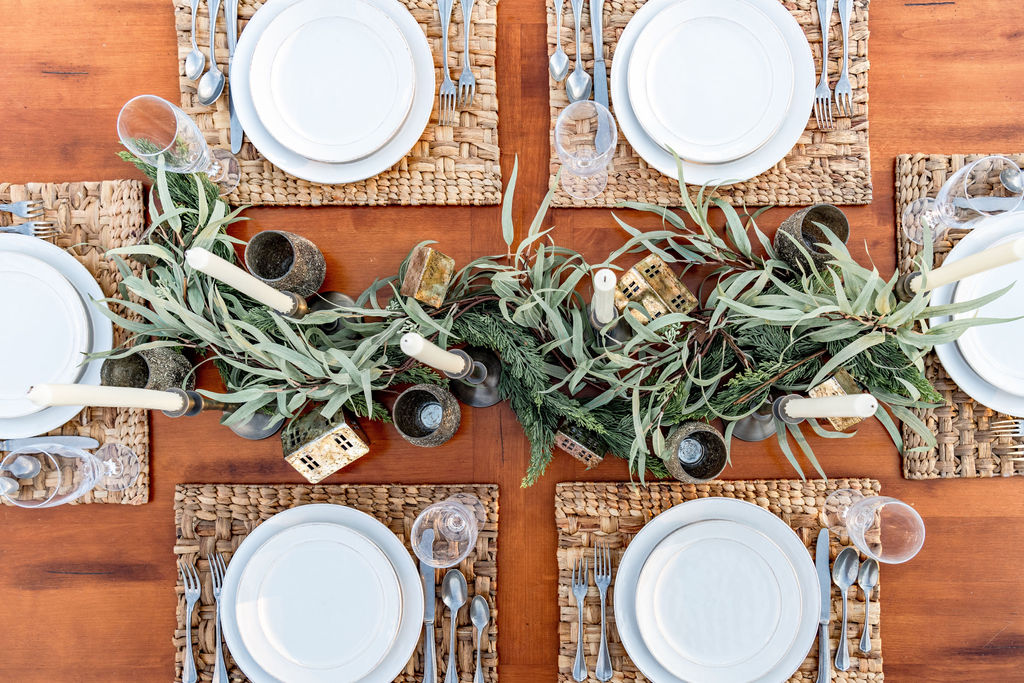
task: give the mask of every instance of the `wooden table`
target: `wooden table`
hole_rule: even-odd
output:
[[[153,416],[152,502],[139,508],[93,505],[38,511],[0,509],[0,596],[4,617],[0,678],[9,681],[167,681],[173,677],[174,584],[172,495],[177,482],[302,482],[282,459],[278,442],[241,442],[208,415],[184,422]],[[879,425],[869,423],[853,441],[813,443],[827,473],[880,478],[884,492],[912,502],[927,521],[928,537],[921,555],[907,565],[883,567],[881,579],[885,593],[882,633],[886,677],[892,681],[1020,680],[1024,674],[1024,480],[910,482],[901,479],[899,457]],[[0,178],[10,182],[88,180],[132,176],[132,170],[116,158],[115,118],[123,101],[145,91],[177,100],[174,30],[170,0],[3,0],[4,107],[0,108]],[[1015,3],[974,0],[967,2],[875,2],[871,11],[871,116],[875,203],[849,211],[856,244],[865,239],[879,268],[888,274],[893,268],[893,158],[901,152],[1022,152],[1023,8]],[[556,481],[625,479],[628,472],[622,462],[608,462],[589,472],[561,453],[536,487],[519,489],[529,447],[510,409],[466,410],[460,434],[441,450],[416,449],[405,444],[390,427],[372,427],[373,453],[331,478],[330,482],[498,482],[501,486],[499,667],[503,683],[554,681],[556,668],[555,529],[551,506]],[[354,293],[377,276],[393,273],[409,249],[422,239],[433,238],[460,263],[500,248],[499,208],[338,208],[250,210],[241,237],[266,227],[293,230],[313,239],[328,255],[328,287]],[[518,152],[521,164],[515,216],[524,228],[543,194],[548,171],[547,82],[543,2],[501,0],[498,65],[503,163],[507,175]],[[624,239],[607,210],[559,210],[551,215],[557,241],[598,256]],[[726,478],[792,477],[775,444],[738,446]],[[787,212],[773,210],[761,224],[773,228]]]

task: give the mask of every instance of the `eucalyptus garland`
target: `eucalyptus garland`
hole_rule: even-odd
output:
[[[531,462],[522,483],[529,486],[541,476],[553,456],[555,433],[565,423],[594,432],[612,454],[627,459],[640,478],[667,474],[662,458],[666,429],[686,419],[722,420],[728,443],[737,421],[759,410],[779,392],[804,392],[843,369],[881,401],[877,415],[901,450],[903,445],[894,417],[920,432],[929,448],[936,438],[912,411],[940,400],[923,373],[923,356],[936,344],[953,340],[970,326],[995,320],[958,320],[931,329],[929,318],[972,310],[1001,294],[953,306],[930,306],[924,294],[904,304],[893,293],[898,275],[887,279],[855,262],[844,245],[826,232],[830,263],[796,268],[783,261],[756,222],[760,212],[742,214],[703,187],[695,202],[683,191],[684,216],[655,205],[629,203],[622,208],[660,215],[662,228],[644,232],[615,217],[628,239],[600,264],[589,264],[579,252],[556,245],[543,223],[552,194],[545,198],[521,242],[515,244],[511,206],[517,176],[514,168],[505,196],[501,225],[508,252],[476,259],[456,273],[440,308],[429,309],[397,292],[409,258],[393,276],[376,281],[349,306],[318,312],[297,321],[283,317],[184,265],[184,250],[199,245],[232,259],[239,240],[228,235],[228,227],[245,218],[216,196],[216,189],[204,176],[171,175],[124,155],[155,180],[151,212],[154,217],[146,243],[111,251],[125,277],[121,288],[149,305],[109,299],[110,317],[133,336],[114,356],[162,346],[184,347],[217,367],[226,390],[205,395],[240,406],[224,423],[241,422],[259,410],[293,418],[312,408],[329,417],[344,409],[373,420],[388,419],[379,394],[409,383],[446,381],[400,353],[397,340],[414,330],[446,347],[462,343],[489,348],[501,358],[503,369],[498,391],[515,412],[531,444]],[[633,302],[622,318],[633,334],[627,342],[606,346],[588,323],[587,303],[577,289],[597,268],[612,267],[624,256],[653,253],[701,284],[696,310],[653,318]],[[802,477],[803,471],[789,441],[795,441],[808,461],[824,476],[801,427],[777,423],[782,451]],[[826,438],[848,438],[853,434],[828,431],[812,419],[810,429]],[[724,228],[714,229],[708,217],[716,207],[725,218]],[[145,262],[141,275],[134,275],[124,258]],[[927,272],[932,254],[926,248],[919,265]],[[338,332],[325,333],[321,325],[340,322]],[[126,319],[123,308],[142,318]]]

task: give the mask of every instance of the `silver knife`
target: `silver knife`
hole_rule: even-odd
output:
[[[816,572],[820,583],[821,599],[821,606],[819,616],[819,654],[817,683],[829,683],[831,679],[831,662],[829,638],[829,624],[831,612],[831,588],[832,584],[829,566],[829,533],[828,529],[822,529],[819,533],[816,544],[815,559]]]
[[[437,683],[434,622],[435,616],[435,568],[421,560],[420,569],[424,591],[424,646],[423,650],[424,668],[424,683]],[[432,547],[435,533],[433,529],[426,529],[421,539],[420,547],[428,550]]]
[[[227,42],[229,55],[229,62],[233,61],[233,57],[237,43],[238,25],[238,0],[226,0],[224,5],[226,21]],[[242,144],[243,130],[237,115],[233,99],[233,89],[229,83],[228,93],[229,97],[230,123],[230,149],[233,154],[239,154]]]
[[[607,83],[606,65],[603,56],[603,0],[590,0],[590,11],[594,58],[593,91],[594,101],[607,108],[609,107]]]
[[[1024,204],[1019,197],[1007,197],[989,196],[987,197],[978,197],[970,199],[959,197],[953,199],[953,206],[957,208],[989,213],[1012,211],[1024,209]]]
[[[87,450],[96,448],[100,445],[97,440],[90,437],[72,436],[44,436],[38,437],[3,440],[0,442],[0,451],[8,452],[17,450],[21,448],[45,444],[54,444]]]

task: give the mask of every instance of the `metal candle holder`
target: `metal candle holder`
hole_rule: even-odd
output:
[[[624,344],[632,337],[632,331],[627,323],[620,314],[608,330],[601,332],[608,324],[599,322],[596,317],[594,307],[591,305],[588,310],[588,319],[596,334],[598,343],[605,347]]]
[[[664,452],[662,456],[669,471],[676,479],[685,483],[702,483],[713,480],[721,474],[728,462],[727,449],[724,439],[720,432],[709,424],[697,421],[690,421],[680,424],[666,439]]]
[[[253,236],[246,246],[244,253],[244,260],[247,268],[252,275],[269,285],[280,291],[291,292],[307,297],[316,293],[323,283],[326,273],[326,264],[323,254],[310,240],[290,232],[271,230],[266,230]]]
[[[898,280],[894,288],[894,292],[899,300],[905,303],[913,300],[917,293],[911,287],[911,282],[923,275],[919,272],[904,273]]]
[[[180,396],[183,400],[183,407],[176,411],[162,411],[166,415],[172,418],[189,417],[195,416],[205,411],[220,411],[226,413],[232,413],[237,409],[237,405],[229,404],[207,398],[195,391],[171,388],[169,392]],[[257,412],[250,417],[246,422],[229,427],[235,434],[248,440],[261,440],[271,437],[279,431],[284,423],[284,418]]]
[[[454,395],[437,385],[419,384],[406,389],[396,400],[392,411],[393,423],[403,438],[413,445],[423,447],[435,447],[446,443],[457,432],[461,419],[461,411]]]
[[[785,423],[794,425],[803,422],[805,418],[794,418],[787,415],[784,409],[788,402],[802,397],[794,393],[777,398],[773,403],[770,411],[759,411],[736,422],[733,432],[733,436],[741,440],[751,442],[762,441],[776,434],[775,419],[780,420]]]
[[[480,408],[493,406],[501,400],[498,387],[502,369],[498,357],[490,350],[479,347],[466,347],[462,349],[454,349],[449,352],[464,358],[466,364],[463,373],[445,373],[448,377],[459,381],[452,384],[450,389],[460,401],[472,407]]]

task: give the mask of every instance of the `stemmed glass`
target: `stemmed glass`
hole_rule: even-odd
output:
[[[111,491],[124,491],[135,482],[140,472],[140,462],[132,450],[120,444],[106,444],[94,454],[77,448],[45,443],[19,449],[8,454],[0,464],[0,469],[23,482],[32,482],[0,494],[13,505],[25,508],[48,508],[72,502],[95,488]],[[37,487],[40,477],[43,487]]]
[[[413,550],[419,559],[436,568],[446,568],[455,566],[469,555],[475,545],[480,527],[486,520],[486,512],[482,503],[470,494],[457,494],[444,501],[432,504],[423,510],[413,523],[410,542]]]
[[[906,562],[916,555],[924,544],[925,530],[923,520],[914,508],[896,498],[880,496],[865,496],[855,489],[840,489],[827,496],[821,515],[821,522],[835,534],[846,530],[852,543],[867,556],[880,562],[894,564]]]
[[[923,244],[926,225],[931,231],[931,238],[935,243],[945,238],[950,229],[971,229],[979,219],[1017,210],[1024,199],[1024,172],[1011,160],[1002,156],[995,155],[981,158],[965,166],[951,176],[943,185],[935,198],[918,199],[908,205],[902,215],[902,228],[906,237],[915,244]]]
[[[162,159],[166,171],[183,174],[205,172],[220,189],[220,195],[230,194],[237,186],[240,178],[240,166],[236,158],[227,150],[209,147],[199,127],[184,111],[162,98],[152,95],[140,95],[128,101],[121,110],[117,122],[117,129],[122,144],[137,157],[156,167]]]
[[[607,167],[615,152],[617,140],[617,129],[615,121],[609,110],[595,101],[583,100],[571,104],[561,112],[555,124],[554,141],[557,153],[562,162],[561,183],[567,193],[577,199],[590,199],[599,195],[607,187],[608,174]]]

